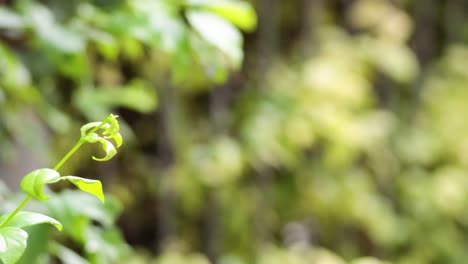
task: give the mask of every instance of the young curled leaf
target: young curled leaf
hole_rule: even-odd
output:
[[[116,133],[114,134],[106,136],[105,134],[104,138],[111,138],[113,139],[115,143],[117,148],[121,146],[123,141],[121,136],[120,133]]]
[[[54,183],[58,181],[61,175],[56,171],[52,169],[46,168],[41,168],[43,169],[38,169],[31,172],[26,175],[22,180],[20,184],[22,190],[28,194],[35,199],[43,201],[48,199],[48,196],[45,195],[43,189],[46,184]]]
[[[110,129],[108,130],[111,130],[110,134],[117,133],[119,132],[120,128],[118,121],[117,122],[118,115],[110,114],[108,118],[107,118],[109,122],[110,126]]]
[[[62,180],[67,180],[69,181],[81,190],[85,192],[89,193],[97,197],[103,204],[105,200],[102,188],[102,183],[98,180],[94,180],[73,176],[64,176],[59,179]]]
[[[17,262],[21,257],[26,249],[28,236],[27,232],[19,228],[15,227],[4,227],[0,229],[0,260],[5,264],[13,264]]]
[[[94,155],[92,158],[97,161],[106,161],[112,158],[117,152],[117,151],[113,144],[104,138],[95,133],[90,133],[83,139],[87,141],[87,142],[94,143],[98,142],[102,144],[101,145],[106,154],[103,158],[96,158]]]
[[[81,130],[81,136],[84,137],[85,137],[90,129],[100,126],[103,122],[92,122],[90,123],[89,123],[81,127],[80,132]]]
[[[63,228],[61,223],[55,219],[45,215],[39,213],[20,211],[5,225],[5,227],[9,227],[22,228],[34,225],[46,223],[50,224],[56,227],[60,232]],[[11,214],[7,214],[0,217],[0,226],[3,226],[3,225],[10,215]]]
[[[119,132],[120,128],[117,118],[119,116],[111,114],[106,120],[108,120],[108,125],[102,135],[106,138],[111,138],[113,139],[115,143],[117,148],[121,146],[122,144],[122,137]]]
[[[111,114],[102,122],[92,122],[85,125],[81,127],[81,138],[85,138],[91,134],[101,129],[103,130],[102,135],[105,139],[113,139],[117,148],[122,145],[122,137],[119,132],[120,128],[119,124],[117,120],[118,115]],[[90,143],[92,141],[86,140]],[[89,137],[95,137],[94,135]],[[100,140],[96,140],[96,142]]]

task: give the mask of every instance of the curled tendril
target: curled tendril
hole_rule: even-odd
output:
[[[93,156],[93,159],[100,161],[105,161],[111,159],[117,152],[116,148],[120,147],[122,144],[122,137],[119,132],[120,128],[117,118],[119,116],[111,114],[102,122],[92,122],[85,125],[81,127],[81,136],[84,141],[91,143],[95,143],[99,142],[106,154],[104,158],[97,158]],[[96,133],[98,130],[102,130],[102,136]],[[115,145],[110,142],[106,139],[111,139],[114,141]]]

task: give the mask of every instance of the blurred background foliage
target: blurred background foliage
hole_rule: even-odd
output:
[[[108,164],[97,164],[88,157],[96,149],[85,148],[66,165],[64,173],[102,179],[109,198],[105,206],[85,194],[62,190],[70,186],[53,186],[57,193],[47,204],[30,204],[30,210],[45,212],[65,224],[61,234],[43,225],[30,230],[30,246],[21,263],[66,263],[247,264],[294,264],[465,263],[468,258],[468,122],[467,25],[468,4],[464,1],[382,0],[80,0],[1,0],[0,9],[0,175],[5,185],[0,186],[1,212],[11,211],[22,196],[16,190],[21,177],[36,167],[49,167],[78,139],[78,129],[84,122],[100,120],[112,112],[120,115],[125,144],[118,158]]]

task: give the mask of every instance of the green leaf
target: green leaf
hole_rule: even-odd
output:
[[[43,168],[41,169],[35,170],[26,175],[23,179],[20,184],[21,185],[21,189],[35,199],[43,201],[48,199],[48,196],[45,195],[43,189],[45,185],[56,182],[60,179],[60,175],[57,171],[47,168]]]
[[[5,264],[13,264],[17,262],[21,257],[26,249],[28,234],[23,230],[19,228],[13,227],[6,227],[0,229],[0,260]]]
[[[95,196],[99,199],[104,203],[105,200],[102,188],[102,183],[98,180],[94,180],[73,176],[64,176],[60,178],[62,179],[60,180],[67,180],[74,184],[76,186],[81,190],[85,192],[89,193]]]
[[[20,211],[7,223],[6,227],[11,227],[22,228],[34,225],[46,223],[50,224],[56,227],[60,231],[62,230],[62,226],[60,222],[48,216],[39,213]],[[3,224],[10,215],[10,214],[0,216],[0,226]]]
[[[102,158],[96,158],[94,155],[92,158],[97,161],[106,161],[112,158],[117,152],[117,151],[111,142],[108,141],[102,137],[95,133],[90,133],[84,138],[87,142],[94,143],[98,142],[102,144],[101,145],[106,154],[107,155]]]
[[[56,21],[54,15],[50,9],[40,4],[35,3],[27,6],[26,16],[41,43],[45,44],[55,51],[66,53],[78,53],[84,50],[85,46],[85,39],[78,32],[74,32],[71,27],[66,27]]]
[[[191,0],[191,5],[195,7],[199,7],[204,9],[215,13],[221,16],[232,23],[236,26],[243,30],[250,31],[254,30],[257,25],[257,17],[254,9],[250,3],[243,1],[221,0]]]
[[[238,29],[228,22],[219,16],[208,12],[200,11],[189,11],[187,14],[187,18],[192,27],[208,42],[223,52],[231,61],[235,69],[236,68],[240,67],[243,57],[242,42],[242,36]]]

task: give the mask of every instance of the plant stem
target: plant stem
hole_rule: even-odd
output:
[[[78,141],[66,155],[54,166],[53,170],[58,171],[69,158],[86,142],[84,135]],[[9,216],[0,226],[1,227],[2,227],[8,224],[13,218],[29,201],[32,197],[28,195]],[[87,134],[93,133],[100,129],[107,121],[108,123],[108,118],[106,118],[100,125],[94,128],[89,132]]]
[[[81,138],[66,155],[55,165],[54,170],[57,171],[71,156],[74,153],[86,142],[83,138]],[[29,201],[32,197],[28,195],[19,205],[0,226],[1,227],[7,225],[13,218]]]
[[[66,155],[57,163],[53,169],[57,172],[60,167],[75,153],[86,141],[82,138],[80,138],[80,139]]]
[[[13,218],[27,203],[32,197],[31,196],[27,196],[20,204],[9,216],[3,223],[0,227],[2,227],[8,224]]]

